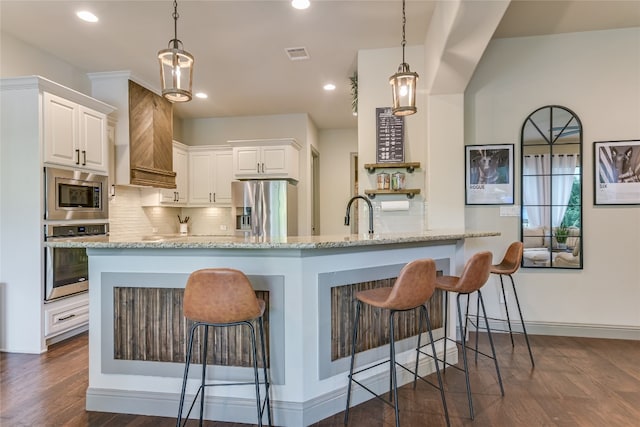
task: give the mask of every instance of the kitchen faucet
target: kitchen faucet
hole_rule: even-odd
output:
[[[370,201],[367,197],[360,195],[356,195],[350,199],[347,205],[346,209],[346,213],[344,223],[344,225],[349,225],[350,221],[350,209],[351,205],[356,199],[360,199],[364,200],[367,204],[369,209],[369,234],[374,234],[373,223],[373,210],[372,205]]]

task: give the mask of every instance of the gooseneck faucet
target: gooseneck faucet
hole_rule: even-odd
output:
[[[360,195],[356,195],[349,200],[346,209],[346,213],[344,223],[344,225],[350,225],[350,208],[353,202],[357,199],[362,199],[367,203],[369,211],[369,234],[374,234],[373,223],[373,209],[372,205],[370,201],[367,197]]]

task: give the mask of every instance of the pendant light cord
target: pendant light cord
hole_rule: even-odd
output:
[[[405,47],[406,43],[405,30],[406,23],[405,6],[405,0],[403,0],[402,5],[402,59],[403,65],[405,62]]]
[[[174,44],[176,48],[178,47],[177,30],[177,21],[179,17],[179,15],[177,11],[177,0],[174,0],[174,11],[172,15],[172,16],[174,20]]]

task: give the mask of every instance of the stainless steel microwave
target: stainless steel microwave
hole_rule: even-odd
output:
[[[84,171],[45,167],[45,220],[65,220],[108,219],[108,176]]]

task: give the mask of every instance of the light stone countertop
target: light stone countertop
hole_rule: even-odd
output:
[[[205,235],[165,235],[93,236],[60,239],[43,243],[46,247],[125,249],[161,248],[174,249],[178,248],[229,249],[321,249],[359,247],[366,246],[432,242],[458,240],[466,238],[499,236],[500,232],[490,231],[448,230],[431,230],[418,233],[391,233],[368,235],[369,234],[346,235],[293,236],[279,239],[267,238]]]

